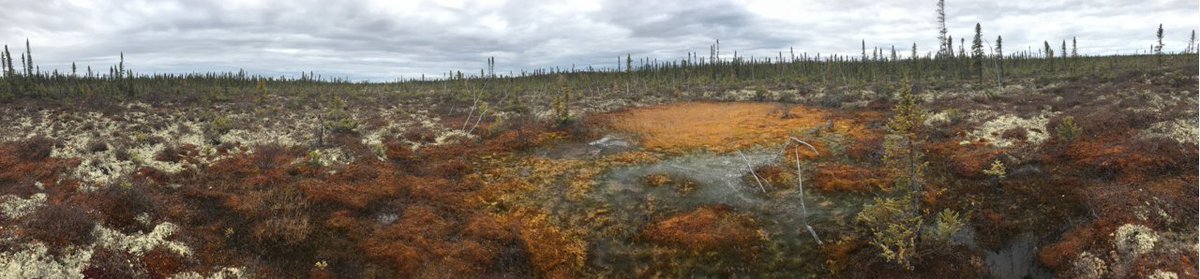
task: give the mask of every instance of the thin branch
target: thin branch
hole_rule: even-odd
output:
[[[804,199],[804,193],[802,171],[800,161],[800,148],[795,149],[798,187],[802,212],[802,221],[805,227],[810,234],[816,241],[818,245],[823,245],[823,243],[818,236],[808,221],[808,214],[806,205]],[[791,139],[804,145],[812,149],[814,153],[818,153],[814,147],[807,143],[793,137]]]
[[[754,169],[747,157],[740,150],[736,152],[742,157],[748,168],[751,173],[752,174],[761,190],[765,193],[767,192],[761,181],[761,180],[754,170]]]

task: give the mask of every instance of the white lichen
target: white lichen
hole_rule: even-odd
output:
[[[96,239],[95,245],[111,249],[123,251],[136,255],[141,255],[160,246],[181,256],[186,256],[191,254],[191,249],[179,242],[166,240],[170,236],[175,233],[178,227],[172,223],[164,222],[156,226],[151,232],[146,234],[138,233],[127,235],[115,230],[99,226],[94,229],[93,234]]]
[[[39,207],[45,204],[47,199],[47,195],[43,193],[36,193],[27,198],[23,199],[14,195],[6,195],[0,198],[0,212],[11,219],[15,219],[20,218],[32,212]]]
[[[434,145],[440,145],[447,144],[456,143],[463,139],[473,139],[475,136],[466,132],[466,131],[455,129],[439,133],[435,140]]]
[[[1193,144],[1197,144],[1200,139],[1200,131],[1197,130],[1200,125],[1195,118],[1182,118],[1169,121],[1165,121],[1152,124],[1148,129],[1142,131],[1142,137],[1147,138],[1161,138],[1170,139],[1180,143]]]
[[[1103,278],[1108,272],[1108,267],[1104,260],[1090,253],[1085,251],[1078,256],[1072,263],[1072,273],[1079,278],[1094,279]]]
[[[1154,273],[1147,277],[1149,279],[1178,279],[1178,275],[1176,273],[1172,272],[1165,271],[1159,270],[1155,270]]]
[[[186,272],[170,276],[174,279],[215,279],[250,278],[251,276],[245,272],[243,268],[231,267],[224,267],[208,275],[203,275],[197,272]]]
[[[1022,129],[1026,130],[1026,137],[1025,142],[1034,146],[1038,145],[1049,138],[1046,128],[1049,117],[1057,113],[1043,113],[1043,114],[1028,118],[1024,118],[1013,115],[1001,115],[992,120],[985,123],[975,130],[967,134],[971,139],[985,142],[993,146],[1003,148],[1013,146],[1016,142],[1011,139],[1007,139],[1001,136],[1004,132],[1013,129]]]
[[[0,278],[84,278],[83,272],[92,257],[93,251],[87,248],[67,247],[55,255],[48,254],[48,248],[40,242],[32,242],[24,245],[22,250],[0,252]]]
[[[951,121],[950,116],[952,111],[948,110],[944,110],[946,111],[941,111],[930,115],[924,120],[924,125],[928,127],[935,127],[950,123]]]
[[[326,149],[318,149],[310,151],[306,156],[305,160],[312,163],[325,167],[337,165],[344,165],[354,161],[353,157],[346,154],[339,148],[328,148]]]
[[[1153,250],[1159,238],[1158,234],[1150,228],[1137,224],[1125,224],[1116,230],[1113,241],[1122,258],[1129,259],[1134,258],[1147,253]]]

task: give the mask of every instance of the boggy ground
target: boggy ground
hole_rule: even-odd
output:
[[[920,202],[929,215],[949,208],[963,213],[966,227],[945,245],[922,244],[912,271],[884,261],[855,216],[863,205],[892,190],[882,170],[883,144],[895,92],[847,88],[769,91],[766,97],[739,90],[625,100],[578,100],[573,124],[551,125],[545,111],[499,111],[476,126],[469,119],[471,102],[348,95],[340,105],[275,95],[264,103],[240,101],[205,106],[131,103],[111,107],[81,108],[40,104],[4,107],[0,120],[0,154],[0,277],[296,278],[493,277],[645,277],[658,276],[871,277],[1018,276],[1196,278],[1197,99],[1195,69],[1154,74],[1138,72],[1052,81],[1012,81],[1003,88],[916,88],[929,115],[924,149],[928,184]],[[801,163],[810,221],[824,242],[821,246],[800,228],[796,164]],[[811,142],[818,152],[801,154],[783,153],[787,136]],[[791,95],[789,104],[745,101]],[[1005,175],[985,174],[999,163]]]

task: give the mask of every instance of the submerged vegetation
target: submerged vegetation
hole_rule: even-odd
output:
[[[137,75],[122,62],[105,73],[40,73],[30,62],[17,71],[7,50],[0,89],[0,137],[0,277],[268,278],[525,277],[862,277],[1023,276],[1196,278],[1197,274],[1197,59],[1192,53],[1090,57],[1059,51],[1001,53],[999,36],[992,54],[985,53],[977,34],[969,56],[944,45],[937,55],[869,55],[864,43],[862,58],[800,53],[763,58],[722,56],[715,44],[710,55],[663,62],[626,56],[624,69],[540,70],[513,75],[485,74],[364,84],[303,74],[299,79],[227,73]],[[813,152],[789,154],[793,139],[812,145]]]

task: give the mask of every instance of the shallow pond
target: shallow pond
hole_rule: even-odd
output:
[[[670,157],[656,163],[625,166],[609,169],[597,178],[594,187],[579,201],[556,199],[543,205],[554,215],[569,218],[603,215],[590,224],[588,269],[598,274],[621,275],[679,275],[718,276],[777,273],[782,276],[798,276],[822,274],[823,264],[818,258],[817,243],[803,228],[799,191],[794,187],[760,188],[749,175],[748,163],[755,168],[780,163],[779,150],[743,150],[744,156],[737,153],[718,154],[703,152]],[[753,218],[766,241],[747,248],[754,251],[753,264],[747,264],[744,256],[694,253],[663,247],[639,237],[644,228],[656,221],[692,211],[704,206],[727,206],[733,213]],[[844,194],[826,195],[808,189],[805,199],[811,224],[826,242],[840,237],[836,232],[852,221],[854,215],[868,198],[861,195]],[[609,136],[586,145],[578,143],[554,146],[535,152],[536,155],[559,159],[591,159],[606,153],[636,150],[619,137]],[[671,185],[654,186],[646,183],[650,176],[669,177]],[[611,144],[602,147],[598,142]]]

